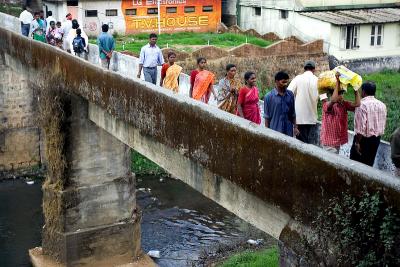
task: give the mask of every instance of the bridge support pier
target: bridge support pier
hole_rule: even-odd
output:
[[[49,162],[49,174],[43,186],[43,208],[45,219],[45,225],[43,229],[42,251],[31,250],[30,255],[35,266],[44,259],[49,260],[56,260],[64,266],[114,266],[131,262],[140,255],[140,214],[136,211],[135,190],[135,180],[130,171],[131,158],[130,148],[88,120],[88,102],[77,96],[69,95],[64,98],[61,111],[65,113],[61,132],[66,132],[64,139],[64,151],[62,156],[66,165],[62,183],[50,176],[57,173],[50,161],[53,157],[46,155]],[[50,131],[46,131],[46,146],[52,146],[54,142]]]

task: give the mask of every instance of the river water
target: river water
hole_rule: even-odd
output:
[[[255,239],[263,239],[268,244],[275,243],[271,238],[205,197],[180,181],[171,178],[149,177],[138,177],[137,188],[137,202],[143,211],[142,226],[142,247],[144,251],[155,250],[160,251],[160,259],[154,260],[162,267],[201,266],[201,257],[206,254],[211,254],[225,245],[230,246],[240,243],[250,238]],[[33,185],[29,185],[23,180],[7,180],[0,183],[0,267],[19,267],[30,266],[27,250],[41,244],[41,232],[43,221],[41,204],[42,198],[41,187],[38,181]]]

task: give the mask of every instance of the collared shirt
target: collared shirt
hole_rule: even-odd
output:
[[[386,117],[387,113],[385,104],[377,99],[373,96],[367,96],[362,99],[360,107],[356,108],[355,113],[354,126],[355,124],[355,133],[366,137],[377,136],[377,137],[383,135],[384,133],[386,122]]]
[[[98,37],[97,42],[99,49],[100,58],[103,59],[107,58],[106,57],[106,54],[102,51],[110,52],[110,51],[115,49],[115,43],[113,37],[109,34],[105,32],[102,32]]]
[[[318,91],[317,86],[318,78],[310,71],[305,71],[304,73],[295,77],[288,86],[288,90],[290,90],[294,93],[295,97],[296,120],[297,124],[317,124],[317,113],[318,95]]]
[[[160,48],[157,46],[152,46],[151,47],[149,43],[141,48],[140,54],[139,63],[143,65],[143,67],[156,67],[160,65],[164,64],[164,60],[163,55]]]
[[[348,142],[348,111],[354,111],[355,109],[348,100],[341,103],[334,103],[330,110],[329,108],[328,110],[329,102],[325,101],[322,106],[322,121],[320,137],[321,141],[321,144],[325,146],[338,147]]]
[[[282,95],[279,94],[276,88],[275,88],[265,96],[264,103],[264,118],[269,121],[269,128],[287,135],[293,136],[293,124],[292,122],[296,119],[294,94],[290,91],[286,90],[284,94]]]
[[[33,20],[34,19],[32,15],[29,11],[25,10],[20,14],[19,19],[23,24],[30,24]]]

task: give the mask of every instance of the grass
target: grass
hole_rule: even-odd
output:
[[[133,150],[131,155],[132,157],[132,161],[131,170],[137,175],[164,175],[166,172],[160,167],[156,164],[139,153]]]
[[[179,32],[170,34],[166,33],[159,35],[157,45],[162,48],[168,47],[177,49],[181,51],[191,52],[193,46],[207,45],[209,40],[209,44],[219,47],[224,48],[234,47],[246,43],[246,39],[247,37],[247,42],[258,46],[265,47],[273,43],[256,37],[243,35],[244,34],[224,33],[220,34],[214,33]],[[116,51],[127,50],[135,53],[139,53],[142,46],[148,43],[148,34],[146,33],[132,35],[120,36],[116,37]],[[90,42],[95,43],[94,38]],[[123,47],[123,43],[125,42],[124,50]]]
[[[376,98],[385,103],[387,110],[387,120],[386,124],[385,133],[382,139],[388,141],[389,141],[391,135],[397,127],[400,127],[400,71],[385,70],[383,71],[361,76],[363,77],[363,81],[368,81],[367,80],[375,82],[377,87]],[[354,101],[354,91],[350,85],[346,94],[344,94],[345,99],[349,101]],[[354,113],[349,111],[348,116],[348,125],[350,130],[354,130]],[[264,97],[271,89],[269,88],[262,87],[262,84],[258,84],[260,91],[260,98],[263,99]],[[322,108],[321,101],[318,104],[318,117],[321,121]]]
[[[0,3],[0,11],[1,13],[5,13],[14,16],[19,17],[19,16],[22,11],[22,6],[18,4],[2,3]]]
[[[233,256],[226,261],[217,267],[274,267],[279,265],[279,259],[277,247],[273,247],[265,250],[253,252],[254,251],[245,251]]]

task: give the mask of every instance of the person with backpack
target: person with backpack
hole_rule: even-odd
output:
[[[74,51],[73,43],[73,41],[77,36],[77,32],[76,32],[79,27],[79,24],[77,20],[75,19],[73,20],[72,21],[72,28],[69,32],[67,36],[67,38],[69,45],[69,52],[73,54],[77,52]],[[80,28],[81,34],[81,36],[84,40],[84,50],[82,53],[84,57],[87,52],[88,52],[88,44],[89,42],[88,37],[85,32],[81,29]]]
[[[72,45],[73,43],[73,51],[75,54],[76,55],[81,58],[85,58],[85,47],[86,45],[85,40],[81,35],[81,29],[77,28],[79,29],[76,29],[76,36],[73,40]]]

